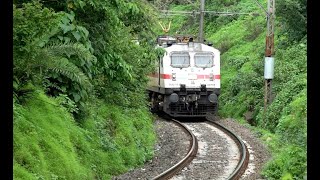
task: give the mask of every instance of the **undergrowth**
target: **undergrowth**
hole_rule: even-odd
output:
[[[121,107],[105,104],[101,101],[92,102],[88,119],[78,124],[66,109],[59,105],[56,99],[48,97],[42,92],[37,90],[27,102],[23,105],[14,102],[14,164],[13,171],[15,179],[111,179],[112,175],[117,175],[141,164],[152,157],[155,138],[153,133],[152,118],[147,109],[122,109]]]

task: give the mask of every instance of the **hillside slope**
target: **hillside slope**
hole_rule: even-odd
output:
[[[138,165],[151,158],[153,154],[153,145],[155,138],[153,131],[153,124],[148,111],[131,109],[124,110],[120,107],[111,105],[107,105],[98,100],[91,108],[92,113],[80,127],[66,109],[60,106],[57,99],[50,98],[40,91],[36,91],[23,106],[14,102],[14,144],[13,148],[14,152],[14,165],[13,167],[14,179],[109,179],[113,176],[124,172],[133,167]]]

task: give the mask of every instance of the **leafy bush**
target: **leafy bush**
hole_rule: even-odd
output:
[[[277,59],[279,60],[275,62],[275,77],[274,81],[278,82],[277,83],[275,87],[277,91],[283,88],[285,83],[289,81],[294,78],[296,74],[302,74],[307,72],[307,51],[306,40],[302,41],[303,42],[293,44],[293,45],[287,48],[277,50],[277,53],[275,57],[276,61]]]
[[[301,92],[294,97],[290,104],[283,109],[281,119],[280,117],[279,122],[276,128],[276,133],[281,135],[283,142],[288,143],[294,144],[305,148],[306,151],[307,141],[307,97],[306,95],[307,91],[305,87]]]
[[[14,7],[14,76],[21,86],[28,81],[32,80],[35,85],[43,85],[47,90],[48,94],[56,96],[60,93],[64,93],[75,102],[79,109],[83,110],[83,103],[87,98],[89,92],[93,89],[90,80],[92,76],[92,66],[97,59],[90,53],[90,47],[86,47],[79,43],[71,43],[64,41],[64,44],[58,43],[56,37],[60,38],[59,33],[66,33],[72,29],[71,27],[76,28],[76,32],[81,33],[78,29],[85,31],[84,28],[70,24],[68,29],[66,25],[60,26],[66,29],[56,28],[61,25],[61,21],[67,23],[75,17],[61,13],[56,13],[47,8],[43,8],[39,2],[24,3],[21,8]],[[74,32],[69,35],[75,36],[75,40],[79,40]],[[34,29],[35,24],[37,24],[38,29]],[[79,111],[72,111],[76,113]]]
[[[30,62],[30,59],[33,59],[35,49],[39,48],[37,43],[39,38],[47,35],[59,23],[59,17],[60,15],[47,8],[42,8],[42,5],[38,2],[34,2],[32,3],[24,4],[22,8],[17,8],[13,5],[13,64],[13,70],[15,78],[19,80],[21,84],[26,81],[31,79],[30,76],[32,76],[34,68],[30,68],[30,66],[34,66],[34,62]]]
[[[71,113],[75,113],[73,112],[77,113],[79,109],[77,107],[74,101],[70,99],[67,95],[63,94],[59,94],[56,98],[56,99],[61,106],[65,107],[68,112]]]
[[[284,88],[285,86],[286,88],[279,92],[275,98],[272,103],[267,109],[266,114],[265,112],[264,122],[263,119],[263,113],[262,111],[258,114],[257,119],[260,125],[272,131],[273,132],[275,132],[277,126],[280,118],[281,117],[281,113],[286,106],[290,103],[297,94],[297,92],[299,92],[305,88],[306,86],[306,74],[302,74],[294,76],[289,82],[288,82],[284,84]]]
[[[278,149],[280,150],[274,158],[274,159],[266,164],[262,173],[262,175],[269,179],[273,180],[280,179],[285,179],[291,176],[293,180],[294,179],[305,179],[306,177],[307,160],[306,153],[305,149],[301,148],[297,146],[287,145],[287,146]]]
[[[298,42],[307,34],[307,10],[306,12],[307,5],[307,1],[301,0],[286,0],[282,1],[277,2],[277,16],[283,25],[283,28],[281,28],[282,33],[285,33],[288,37],[288,41],[291,42],[295,41]]]

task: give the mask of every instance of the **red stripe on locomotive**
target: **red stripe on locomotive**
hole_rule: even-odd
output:
[[[197,79],[210,79],[210,75],[205,75],[197,74]],[[161,74],[160,77],[162,79],[172,79],[172,75],[168,74]],[[159,74],[157,73],[154,73],[147,75],[151,77],[158,78],[159,76]],[[214,79],[220,79],[220,75],[214,75]]]
[[[169,74],[161,74],[160,78],[161,76],[161,79],[172,79],[172,76]]]

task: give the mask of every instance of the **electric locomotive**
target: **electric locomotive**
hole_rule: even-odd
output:
[[[169,36],[159,36],[157,39],[157,48],[162,48],[166,51],[163,56],[158,58],[155,71],[149,75],[149,80],[147,89],[149,94],[151,111],[162,111],[173,117],[204,117],[217,114],[218,106],[218,98],[220,94],[220,51],[212,46],[210,43],[206,44],[204,43],[194,42],[192,37],[188,36],[179,36],[175,37]]]

